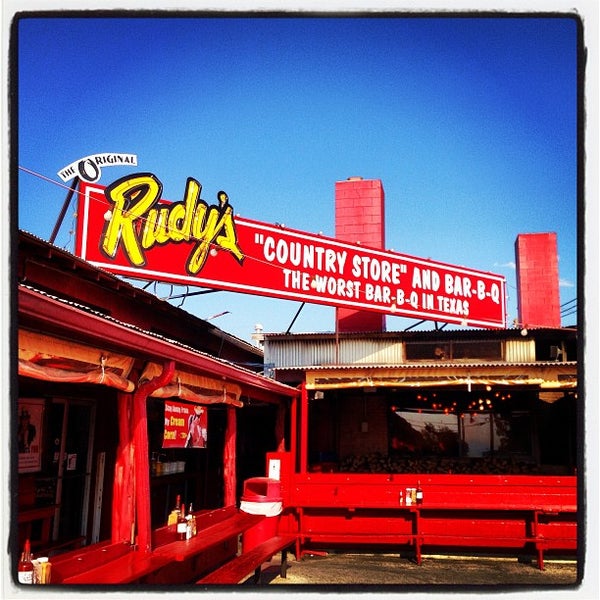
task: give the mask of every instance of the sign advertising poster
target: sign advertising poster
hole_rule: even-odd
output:
[[[41,457],[43,424],[44,404],[44,400],[26,399],[18,400],[18,420],[17,429],[18,451],[18,473],[35,472],[41,470]]]
[[[81,183],[76,253],[93,264],[114,273],[135,278],[233,291],[326,305],[376,311],[399,316],[453,323],[475,327],[503,328],[506,320],[505,279],[499,275],[346,243],[338,240],[234,216],[233,209],[225,192],[219,192],[215,203],[211,205],[200,198],[201,184],[188,177],[182,201],[168,203],[162,199],[162,184],[153,174],[143,173],[122,178],[105,188],[85,182]]]
[[[206,448],[207,444],[207,412],[206,407],[200,405],[196,405],[167,400],[164,406],[164,425],[163,448]]]

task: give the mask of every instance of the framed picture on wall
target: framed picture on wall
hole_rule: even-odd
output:
[[[42,458],[42,438],[43,432],[44,400],[40,399],[19,399],[18,403],[17,428],[18,454],[18,473],[35,472],[41,470]]]

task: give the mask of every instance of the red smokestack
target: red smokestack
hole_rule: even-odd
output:
[[[544,327],[557,328],[561,326],[559,289],[558,257],[557,248],[557,238],[555,233],[531,233],[518,235],[515,244],[518,306],[518,318],[520,327]]]
[[[366,246],[383,250],[385,246],[384,199],[384,192],[381,180],[364,180],[359,177],[352,177],[347,180],[335,183],[335,234],[337,239],[350,243],[359,243]],[[369,332],[385,330],[385,315],[371,311],[364,311],[346,308],[338,308],[336,312],[336,330],[340,332]]]

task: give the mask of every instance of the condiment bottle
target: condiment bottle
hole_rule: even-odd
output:
[[[174,509],[171,512],[168,517],[167,525],[176,525],[180,514],[181,505],[180,507],[180,500],[181,498],[179,494],[176,497],[176,501]]]
[[[194,537],[197,533],[197,528],[196,517],[193,513],[192,503],[190,503],[188,516],[190,528],[190,537]]]
[[[21,584],[33,584],[33,572],[34,568],[32,560],[30,541],[28,538],[25,542],[24,550],[21,556],[21,558],[18,564],[18,582]]]
[[[192,515],[192,537],[196,536],[197,534],[197,525],[196,516],[194,515]]]
[[[420,481],[418,481],[418,486],[416,490],[416,504],[420,506],[423,502],[423,492],[420,486]]]
[[[178,519],[176,528],[176,532],[177,540],[185,540],[187,535],[187,522],[185,516],[185,505],[182,504],[180,513]]]

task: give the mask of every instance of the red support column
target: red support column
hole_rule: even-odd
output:
[[[236,452],[236,434],[237,424],[235,407],[227,405],[227,419],[223,460],[224,486],[224,506],[230,506],[236,504]]]
[[[292,474],[296,473],[298,467],[297,463],[298,449],[298,425],[297,427],[298,419],[298,403],[297,396],[292,398],[290,409],[291,413],[290,418],[290,443],[291,465]]]
[[[147,398],[153,391],[171,382],[175,369],[175,361],[167,361],[163,367],[162,373],[150,381],[139,385],[133,396],[133,436],[135,451],[135,465],[133,486],[136,500],[136,515],[138,542],[139,549],[148,553],[151,549],[151,518],[150,495],[150,479],[148,455],[149,451],[147,424]]]
[[[275,436],[277,444],[277,452],[284,452],[286,444],[285,443],[285,437],[284,428],[286,407],[286,403],[282,400],[278,406],[275,427]]]
[[[135,500],[133,490],[133,477],[134,461],[131,423],[132,401],[132,394],[119,392],[117,397],[118,409],[119,444],[117,451],[113,484],[112,518],[111,537],[112,543],[131,541],[131,530],[135,520]]]
[[[300,473],[306,473],[308,466],[308,394],[305,382],[303,382],[301,389],[301,403],[300,426]]]

